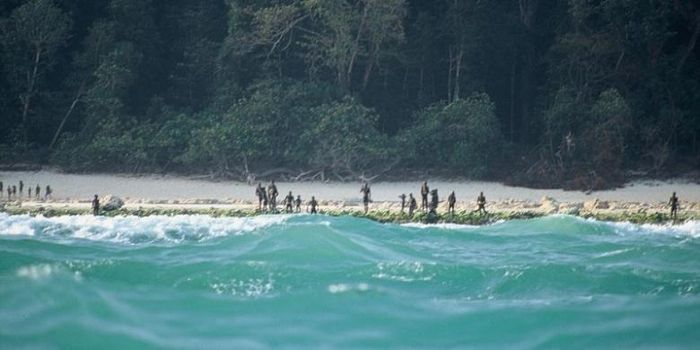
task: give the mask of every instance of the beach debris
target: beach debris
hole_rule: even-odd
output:
[[[116,196],[110,195],[105,195],[101,200],[102,203],[104,203],[102,207],[103,211],[107,211],[117,210],[124,206],[124,201],[120,198]]]

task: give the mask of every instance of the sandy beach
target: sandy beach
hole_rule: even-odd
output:
[[[128,176],[104,174],[65,174],[48,171],[31,172],[0,172],[0,180],[5,184],[18,184],[20,180],[32,188],[39,184],[43,191],[48,183],[55,193],[49,201],[27,199],[25,190],[24,199],[14,204],[23,207],[89,207],[89,202],[93,194],[118,196],[123,199],[127,208],[169,207],[186,208],[208,207],[215,208],[251,208],[255,202],[254,185],[237,182],[199,180],[173,176]],[[671,193],[677,192],[683,210],[696,213],[700,212],[700,184],[681,179],[667,181],[645,180],[632,182],[618,189],[586,193],[577,191],[547,190],[513,187],[494,182],[469,181],[465,182],[429,181],[429,187],[438,189],[443,201],[451,191],[457,192],[457,210],[469,210],[474,207],[474,201],[479,192],[483,191],[488,201],[488,209],[498,211],[515,211],[519,210],[542,211],[550,213],[570,213],[581,209],[594,211],[668,211],[666,204]],[[313,182],[289,183],[279,181],[277,185],[282,198],[289,190],[305,199],[315,195],[323,207],[337,209],[359,209],[361,197],[359,183]],[[401,193],[418,195],[420,185],[419,181],[405,182],[378,182],[372,184],[372,209],[399,210],[399,197]],[[1,201],[8,199],[5,189]]]

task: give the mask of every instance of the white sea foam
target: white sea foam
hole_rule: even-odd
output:
[[[618,233],[623,234],[629,233],[652,234],[662,234],[676,236],[690,236],[695,238],[700,237],[700,221],[691,220],[677,225],[667,224],[643,224],[639,225],[628,222],[612,222],[606,223],[609,225]]]
[[[258,229],[285,222],[289,217],[285,215],[245,217],[241,218],[216,218],[200,215],[160,216],[138,217],[134,216],[118,217],[86,216],[63,216],[47,218],[42,216],[33,217],[26,215],[11,216],[0,212],[0,235],[39,236],[127,243],[137,243],[157,241],[171,242],[192,241],[200,241],[218,237],[251,233]]]
[[[58,274],[63,274],[68,275],[72,274],[72,277],[77,281],[81,281],[81,273],[78,271],[71,272],[62,267],[58,265],[46,264],[36,264],[32,265],[23,266],[17,269],[16,276],[36,281],[44,280]]]
[[[426,273],[424,263],[417,261],[410,262],[408,261],[401,261],[399,262],[382,262],[377,264],[377,272],[372,275],[373,278],[398,281],[403,282],[426,281],[432,280],[435,275],[434,273]]]
[[[478,228],[480,226],[463,224],[445,223],[427,224],[421,223],[405,223],[400,226],[407,227],[424,229],[431,228],[436,228],[449,230],[472,229]]]
[[[221,295],[226,294],[240,297],[255,298],[266,296],[273,293],[275,280],[270,277],[267,278],[260,278],[240,280],[236,279],[224,282],[217,282],[210,284],[211,289],[216,293]]]
[[[332,284],[328,286],[328,290],[331,294],[335,294],[351,292],[367,292],[370,288],[367,283],[348,284],[342,283],[338,284]]]

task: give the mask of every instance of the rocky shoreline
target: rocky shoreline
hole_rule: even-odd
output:
[[[376,202],[372,204],[368,213],[364,213],[359,201],[320,201],[320,214],[339,216],[345,215],[365,218],[381,222],[407,223],[412,222],[449,223],[479,225],[503,220],[526,219],[550,215],[561,214],[606,221],[627,221],[635,223],[673,223],[668,206],[664,203],[609,201],[594,199],[582,202],[560,202],[550,197],[543,197],[539,202],[524,200],[508,200],[489,202],[487,205],[488,215],[473,213],[474,203],[466,202],[458,202],[454,214],[447,214],[447,205],[443,202],[438,208],[437,216],[418,211],[411,217],[401,211],[400,202]],[[108,216],[129,215],[139,216],[162,215],[208,215],[218,217],[238,217],[268,214],[257,210],[257,204],[251,201],[241,200],[194,199],[182,200],[122,200],[116,197],[109,196],[102,199],[103,207],[102,215]],[[91,214],[90,201],[48,200],[50,201],[8,201],[0,202],[0,211],[13,215],[37,215],[50,216]],[[681,201],[681,209],[675,222],[700,219],[700,203]]]

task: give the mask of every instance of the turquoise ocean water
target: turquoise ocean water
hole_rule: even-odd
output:
[[[672,227],[599,222],[564,216],[499,223],[482,227],[450,225],[433,226],[381,224],[357,218],[314,216],[264,216],[249,218],[213,218],[202,216],[105,218],[86,216],[46,218],[0,214],[0,349],[240,349],[531,348],[700,348],[700,222],[691,222]]]

